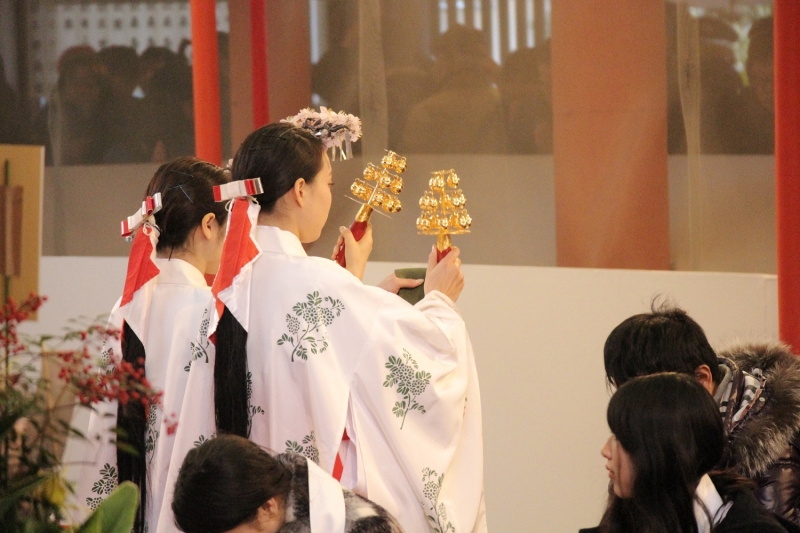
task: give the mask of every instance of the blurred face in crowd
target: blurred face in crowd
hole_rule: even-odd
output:
[[[100,101],[101,91],[99,80],[97,76],[93,71],[90,65],[80,65],[63,74],[65,76],[61,88],[61,97],[63,102],[72,106],[83,112],[92,112]]]
[[[764,60],[757,60],[751,62],[748,66],[748,76],[750,84],[758,101],[764,109],[774,110],[774,65],[772,61]]]

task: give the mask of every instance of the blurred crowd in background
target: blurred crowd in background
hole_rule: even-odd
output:
[[[88,45],[72,47],[62,53],[57,64],[58,82],[45,104],[31,116],[3,76],[0,103],[0,143],[39,144],[46,146],[46,164],[64,165],[162,162],[194,152],[192,70],[184,49],[191,43],[184,41],[176,52],[164,47],[149,47],[140,55],[130,46],[112,45],[97,51]],[[219,34],[221,64],[227,62],[227,34]],[[222,99],[229,103],[228,76],[221,76]],[[229,137],[229,111],[223,132]]]
[[[0,143],[45,144],[47,163],[59,165],[159,162],[194,152],[191,66],[184,49],[190,44],[185,40],[177,52],[164,47],[150,47],[138,55],[133,47],[116,45],[96,50],[87,45],[69,48],[59,56],[57,85],[39,109],[30,111],[7,82],[0,57]],[[385,65],[390,147],[404,153],[482,153],[549,154],[553,152],[553,124],[550,40],[508,53],[499,66],[492,56],[489,36],[483,31],[466,25],[453,25],[445,32],[432,38],[428,52],[385,53]],[[745,68],[737,70],[734,49],[741,36],[731,25],[719,18],[707,16],[698,18],[700,75],[699,151],[712,154],[774,153],[772,18],[757,19],[749,28]],[[344,10],[330,13],[327,50],[311,68],[314,103],[358,114],[360,81],[358,17]],[[679,57],[677,11],[667,2],[668,152],[687,153],[686,126],[687,109],[679,87],[679,69],[688,59]],[[219,33],[224,147],[230,146],[230,105],[227,34]]]

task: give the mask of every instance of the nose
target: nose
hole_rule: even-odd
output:
[[[607,460],[611,460],[611,442],[612,436],[609,436],[609,437],[602,447],[600,451],[602,456]]]

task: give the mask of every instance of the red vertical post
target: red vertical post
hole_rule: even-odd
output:
[[[218,46],[216,24],[216,0],[191,0],[192,60],[196,157],[220,166],[222,155]]]
[[[775,134],[776,193],[778,273],[779,337],[793,347],[795,351],[800,350],[800,62],[800,3],[796,0],[774,0],[773,9],[774,18]]]
[[[267,62],[266,9],[264,0],[250,0],[251,42],[252,84],[253,126],[257,128],[269,123],[269,105]]]

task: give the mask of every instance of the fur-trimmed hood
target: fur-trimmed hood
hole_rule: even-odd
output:
[[[277,533],[311,533],[308,470],[308,463],[304,456],[292,453],[285,453],[277,456],[278,460],[288,469],[292,472],[292,479],[289,493],[286,502],[286,522]],[[401,526],[387,511],[380,506],[348,490],[343,488],[346,521],[344,533],[403,533]]]
[[[753,478],[762,474],[779,460],[791,453],[791,445],[797,445],[800,434],[800,361],[786,344],[775,342],[761,343],[740,343],[728,346],[718,352],[718,356],[733,362],[735,383],[741,381],[742,371],[750,373],[757,368],[761,370],[765,379],[765,385],[758,402],[740,422],[726,429],[731,430],[730,441],[732,462],[742,475]]]

